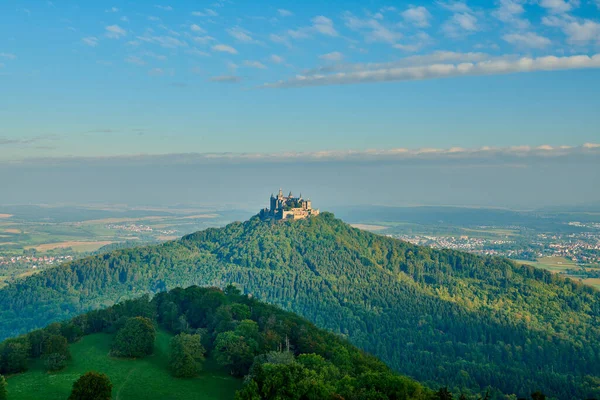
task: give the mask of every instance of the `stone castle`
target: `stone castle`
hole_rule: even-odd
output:
[[[319,215],[319,209],[312,209],[312,203],[310,199],[304,200],[302,196],[294,197],[290,191],[289,196],[284,196],[282,190],[280,189],[277,196],[271,195],[270,200],[270,208],[262,209],[259,216],[264,219],[271,218],[278,220],[294,219],[295,220],[308,218],[309,217]]]

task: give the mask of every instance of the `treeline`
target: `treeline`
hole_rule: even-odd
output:
[[[317,325],[348,337],[355,345],[376,355],[393,368],[435,388],[445,384],[454,393],[468,388],[473,393],[489,392],[491,398],[504,398],[504,393],[526,396],[540,389],[554,398],[573,399],[600,397],[600,296],[598,291],[561,277],[529,266],[519,266],[507,260],[451,251],[438,251],[357,230],[325,213],[309,220],[277,223],[261,221],[257,218],[218,229],[209,229],[166,244],[117,251],[63,265],[0,290],[0,335],[7,337],[95,308],[106,306],[129,297],[158,292],[177,286],[238,284],[245,292],[300,314]]]

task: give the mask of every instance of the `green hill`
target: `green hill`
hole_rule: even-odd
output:
[[[154,355],[140,360],[121,359],[108,356],[114,335],[101,333],[86,336],[70,346],[73,359],[65,369],[56,373],[47,373],[41,361],[34,362],[27,373],[15,375],[9,378],[10,400],[38,400],[42,392],[44,400],[64,400],[68,398],[74,381],[83,374],[89,371],[100,371],[108,375],[113,384],[113,398],[123,400],[135,400],[139,399],[154,400],[172,399],[177,400],[195,399],[199,396],[208,400],[233,399],[236,390],[242,387],[242,381],[231,377],[224,369],[220,368],[210,359],[205,364],[204,370],[197,379],[177,379],[171,376],[167,368],[168,362],[169,342],[172,335],[164,331],[159,331],[156,339]]]
[[[243,295],[232,285],[225,291],[215,288],[192,287],[157,294],[150,302],[147,296],[121,303],[107,309],[87,313],[65,322],[52,324],[45,328],[0,343],[0,373],[8,373],[8,399],[68,399],[73,383],[89,370],[106,375],[112,384],[112,398],[120,400],[133,399],[227,399],[246,400],[269,399],[424,400],[437,400],[436,394],[408,378],[393,373],[380,361],[362,352],[344,340],[293,314]],[[117,354],[139,350],[139,343],[149,343],[148,351],[136,354],[136,358],[117,358]],[[47,361],[62,355],[67,362],[52,373]],[[144,331],[137,330],[136,326],[144,326]],[[134,332],[133,337],[124,332]]]
[[[256,218],[217,229],[208,229],[162,245],[121,250],[77,261],[42,273],[0,290],[0,336],[6,337],[128,298],[177,286],[238,284],[248,293],[302,315],[321,327],[346,335],[356,345],[378,356],[394,369],[431,385],[447,385],[456,389],[467,387],[479,392],[490,386],[493,393],[525,395],[539,389],[560,399],[600,397],[600,292],[530,266],[521,266],[504,259],[477,256],[454,251],[436,251],[358,230],[325,213],[309,220],[277,223]]]

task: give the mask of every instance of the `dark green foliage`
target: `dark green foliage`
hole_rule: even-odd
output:
[[[201,363],[204,361],[205,349],[201,342],[201,337],[198,333],[193,335],[182,333],[172,338],[170,346],[170,368],[173,375],[177,377],[188,378],[196,376],[201,371],[202,367]]]
[[[44,356],[44,364],[47,370],[51,372],[59,371],[67,366],[67,357],[61,354],[57,353],[52,353]]]
[[[444,388],[440,388],[435,394],[435,399],[438,400],[453,400],[453,398],[452,394],[448,389],[447,387],[442,387]]]
[[[44,355],[59,354],[63,356],[67,359],[71,358],[70,352],[67,339],[60,335],[51,335],[45,340],[44,345],[44,349],[43,351]]]
[[[242,376],[247,373],[256,354],[256,348],[253,348],[247,339],[233,331],[219,333],[216,338],[214,350],[215,358],[220,364],[229,368],[232,375],[238,376]]]
[[[220,333],[229,332],[245,315],[232,307],[220,309],[216,320],[216,307],[239,295],[236,288],[300,314],[322,327],[348,337],[354,344],[378,356],[396,370],[414,377],[437,389],[441,384],[458,394],[464,387],[480,393],[490,386],[490,397],[499,398],[501,392],[525,396],[541,388],[549,397],[562,398],[598,397],[600,393],[596,380],[600,373],[600,297],[598,291],[553,274],[498,258],[484,257],[448,250],[436,251],[354,229],[325,213],[318,217],[300,221],[272,222],[254,218],[244,223],[233,223],[222,229],[209,229],[163,245],[121,250],[71,263],[23,280],[0,291],[0,338],[47,324],[121,299],[176,286],[237,284],[224,292],[212,293],[196,307],[181,303],[175,298],[159,305],[159,322],[174,332],[192,332],[197,326],[217,331],[217,335],[202,338],[212,343]],[[268,327],[259,344],[276,348],[285,342],[285,333]],[[345,372],[351,364],[343,351],[337,354],[340,369]],[[93,319],[87,323],[102,331],[104,320]],[[302,338],[297,345],[310,347],[312,338]],[[105,326],[117,327],[112,321]]]
[[[110,400],[112,395],[112,384],[109,378],[104,374],[93,372],[88,372],[79,378],[73,385],[72,393],[69,397],[69,400]]]
[[[7,384],[6,379],[3,377],[5,376],[0,375],[0,400],[6,400],[8,399],[8,395]]]
[[[19,373],[27,370],[28,364],[29,344],[27,338],[20,338],[16,339],[9,339],[0,345],[0,373],[5,374]]]
[[[115,356],[137,358],[146,356],[153,353],[155,338],[156,334],[154,326],[150,319],[143,317],[133,317],[126,320],[123,327],[117,332],[111,350],[111,354]]]

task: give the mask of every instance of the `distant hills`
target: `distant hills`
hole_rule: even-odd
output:
[[[247,293],[301,314],[319,326],[347,336],[354,344],[378,356],[394,369],[435,387],[446,384],[456,391],[467,387],[479,393],[487,389],[496,397],[503,393],[527,396],[538,389],[560,399],[600,397],[600,292],[533,267],[519,266],[505,259],[484,257],[448,250],[437,251],[355,229],[328,213],[307,220],[275,223],[262,221],[255,217],[243,223],[236,222],[219,229],[208,229],[165,244],[132,249],[123,249],[81,260],[49,270],[0,290],[0,338],[12,336],[82,312],[146,293],[158,292],[177,286],[238,284]]]

